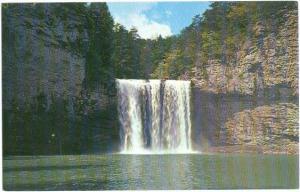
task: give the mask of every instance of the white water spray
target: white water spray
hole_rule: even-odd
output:
[[[190,81],[186,81],[168,80],[164,81],[158,80],[125,80],[117,79],[119,120],[121,125],[120,135],[122,144],[122,152],[127,153],[143,153],[147,152],[159,153],[163,151],[178,153],[186,153],[192,151],[191,140],[190,102]]]

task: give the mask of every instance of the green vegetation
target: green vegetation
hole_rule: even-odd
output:
[[[287,38],[279,32],[279,28],[286,25],[286,15],[297,8],[297,2],[216,2],[201,16],[195,16],[191,25],[185,28],[179,35],[166,38],[159,37],[153,40],[140,38],[135,28],[128,30],[121,25],[114,22],[105,3],[92,3],[88,5],[83,3],[2,4],[3,76],[3,146],[4,155],[17,154],[78,154],[98,151],[117,150],[118,142],[118,122],[114,78],[147,79],[151,78],[168,79],[192,79],[196,85],[214,87],[221,92],[226,92],[227,87],[239,93],[253,93],[251,85],[256,88],[263,83],[269,86],[286,84],[294,88],[298,87],[297,66],[295,60],[297,53],[291,43],[297,43],[292,34]],[[272,68],[270,63],[257,62],[253,59],[250,66],[243,64],[236,68],[238,61],[246,57],[247,53],[256,53],[264,48],[263,39],[273,34],[278,38],[278,43],[282,45],[275,50],[280,65]],[[295,22],[286,26],[288,34],[296,32]],[[213,78],[224,73],[227,79]],[[264,28],[255,29],[259,23],[263,23]],[[255,47],[245,46],[252,43]],[[245,84],[236,86],[240,81]],[[210,67],[214,69],[212,74]]]
[[[254,44],[259,44],[261,40],[274,30],[274,23],[277,27],[284,24],[283,16],[289,11],[298,9],[296,2],[237,2],[216,2],[211,4],[211,9],[207,10],[202,16],[198,15],[195,16],[191,25],[185,28],[178,37],[174,41],[175,46],[168,52],[166,52],[164,58],[152,75],[153,78],[173,78],[171,79],[184,78],[180,76],[187,73],[191,76],[196,72],[207,73],[205,72],[210,60],[215,60],[226,66],[235,65],[237,57],[237,52],[242,50],[245,42],[255,36]],[[255,32],[252,28],[254,25],[261,22],[264,22],[265,32],[260,36],[256,36]],[[193,70],[196,65],[197,71]]]

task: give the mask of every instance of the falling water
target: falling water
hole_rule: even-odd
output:
[[[121,128],[120,134],[122,145],[122,151],[130,153],[155,152],[160,152],[164,151],[173,152],[191,152],[192,148],[191,143],[191,132],[190,109],[190,81],[166,80],[167,81],[155,80],[125,80],[117,79],[119,119],[120,120]]]

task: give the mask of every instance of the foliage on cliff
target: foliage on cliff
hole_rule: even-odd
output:
[[[114,22],[105,3],[50,3],[2,4],[3,86],[3,114],[4,154],[79,153],[112,149],[112,142],[118,144],[118,129],[114,78],[150,78],[191,79],[196,87],[215,93],[261,94],[263,89],[276,87],[270,93],[277,95],[276,86],[283,86],[297,94],[298,87],[297,38],[297,2],[216,2],[201,16],[195,16],[191,25],[184,29],[181,34],[163,39],[159,37],[153,40],[139,38],[136,28],[127,30],[121,25]]]
[[[108,119],[113,122],[114,115],[110,118],[109,114],[114,112],[112,104],[109,108],[107,103],[109,102],[107,94],[99,93],[106,91],[113,78],[113,73],[109,73],[113,68],[111,59],[113,51],[112,43],[113,21],[105,3],[100,3],[87,5],[82,3],[71,3],[61,4],[57,3],[33,4],[3,4],[2,14],[3,22],[3,104],[4,116],[3,120],[4,130],[4,153],[17,154],[56,153],[77,153],[86,151],[95,147],[93,143],[98,139],[94,137],[102,130],[104,136],[108,128],[104,126],[100,129],[101,124],[113,127],[117,127],[106,123]],[[113,131],[109,130],[109,134],[113,136]]]
[[[266,88],[281,86],[291,87],[295,95],[298,91],[298,66],[297,59],[298,55],[297,24],[297,2],[217,2],[211,4],[211,8],[204,13],[202,17],[195,16],[192,24],[183,30],[176,41],[176,46],[168,52],[153,73],[151,77],[158,78],[192,79],[195,85],[205,90],[217,93],[236,93],[253,95]]]
[[[127,30],[121,25],[114,22],[105,3],[51,3],[38,4],[28,3],[26,4],[3,4],[2,10],[3,48],[3,87],[4,133],[4,154],[23,154],[50,153],[81,153],[89,150],[98,151],[101,146],[105,150],[111,150],[114,146],[100,144],[118,139],[118,130],[114,78],[147,78],[170,47],[172,38],[165,39],[147,40],[141,39],[138,35],[136,29]]]

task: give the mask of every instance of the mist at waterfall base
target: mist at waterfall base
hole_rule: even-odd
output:
[[[120,126],[121,152],[126,154],[179,153],[195,153],[192,149],[191,134],[190,103],[190,81],[168,80],[144,80],[122,79],[117,79],[118,101],[118,106]]]

